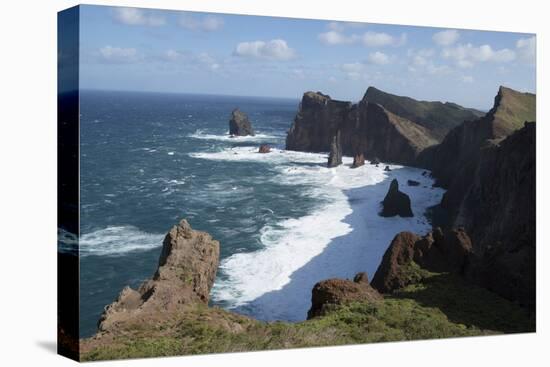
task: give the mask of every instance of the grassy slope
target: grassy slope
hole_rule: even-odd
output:
[[[298,323],[287,323],[283,322],[265,323],[239,316],[221,309],[198,306],[182,314],[179,319],[152,327],[141,325],[123,331],[83,351],[82,360],[95,360],[228,352],[380,342],[482,335],[535,331],[534,321],[522,309],[486,290],[468,284],[454,275],[430,273],[413,265],[406,270],[416,283],[400,290],[378,303],[355,303],[343,306],[334,306],[324,316]]]
[[[369,87],[365,97],[368,101],[379,104],[391,112],[404,117],[429,129],[440,139],[444,137],[448,131],[464,122],[462,121],[475,119],[485,114],[483,112],[463,107],[453,103],[447,103],[427,101],[418,101],[409,97],[399,96],[383,92],[373,87]]]

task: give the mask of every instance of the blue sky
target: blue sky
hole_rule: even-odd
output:
[[[531,34],[340,22],[283,18],[93,6],[81,6],[80,31],[81,67],[80,88],[95,89],[196,93],[299,98],[307,90],[322,91],[334,98],[355,101],[360,100],[369,85],[392,93],[427,100],[451,101],[470,107],[489,109],[500,84],[524,91],[535,92],[535,36]]]

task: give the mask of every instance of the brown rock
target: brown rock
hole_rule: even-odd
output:
[[[168,318],[180,312],[190,305],[199,303],[208,304],[210,290],[214,281],[219,261],[219,243],[206,233],[193,230],[185,219],[178,224],[165,236],[157,270],[152,279],[146,281],[136,290],[126,286],[122,291],[115,302],[107,306],[99,321],[98,326],[100,331],[106,331],[128,322],[153,322],[157,320]]]
[[[354,277],[354,281],[342,279],[330,279],[322,281],[316,284],[312,290],[312,305],[308,313],[308,319],[323,315],[327,307],[331,305],[339,305],[357,301],[375,302],[384,299],[379,293],[369,285],[366,273],[359,273]]]
[[[327,165],[329,168],[336,167],[342,164],[342,154],[341,139],[341,135],[340,131],[337,131],[337,132],[332,139],[332,141],[330,147],[330,151],[328,159],[328,163]]]
[[[271,148],[270,146],[266,144],[262,144],[259,148],[259,153],[269,153],[271,152]]]
[[[243,112],[237,108],[232,111],[231,118],[229,122],[229,132],[231,137],[238,136],[247,136],[249,135],[254,136],[255,134],[250,121],[247,115]]]
[[[357,153],[356,155],[355,153],[354,160],[352,166],[352,168],[356,168],[364,165],[365,163],[365,158],[363,153]]]
[[[397,289],[402,288],[419,280],[419,275],[414,267],[413,263],[425,270],[436,272],[450,272],[463,275],[472,255],[472,243],[466,232],[462,229],[452,229],[444,232],[438,228],[421,238],[411,232],[402,232],[396,235],[387,249],[371,283],[374,288],[383,293],[390,293]]]

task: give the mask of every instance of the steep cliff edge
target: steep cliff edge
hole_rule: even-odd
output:
[[[433,136],[440,142],[449,131],[463,122],[481,117],[484,113],[474,109],[466,108],[454,103],[434,101],[419,101],[409,97],[394,95],[380,90],[374,87],[369,87],[364,95],[363,100],[370,103],[379,104],[392,113],[414,122],[430,131]]]
[[[447,189],[440,206],[447,214],[447,227],[463,227],[471,235],[477,260],[471,268],[470,277],[484,286],[533,310],[535,301],[535,146],[535,125],[524,123],[535,119],[536,99],[534,94],[518,92],[505,87],[500,87],[493,108],[483,117],[477,120],[465,122],[451,131],[441,144],[427,149],[418,156],[418,164],[431,170],[438,184]]]
[[[415,161],[418,154],[427,147],[439,143],[430,130],[414,122],[390,112],[380,105],[363,100],[356,105],[349,102],[333,100],[327,95],[317,92],[306,92],[303,96],[298,112],[286,138],[286,149],[291,150],[313,152],[329,152],[332,138],[340,131],[342,151],[344,155],[353,156],[362,154],[369,159],[376,157],[382,160],[406,164],[410,164]]]

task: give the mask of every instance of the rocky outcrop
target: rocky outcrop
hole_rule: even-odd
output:
[[[415,180],[408,179],[407,181],[407,185],[410,186],[419,186],[420,184],[421,183]]]
[[[419,153],[426,148],[439,142],[428,129],[405,118],[395,115],[379,105],[363,100],[356,105],[349,102],[333,100],[327,95],[317,92],[308,92],[304,95],[293,124],[288,133],[286,141],[286,149],[311,152],[328,152],[334,136],[340,131],[342,151],[343,155],[352,156],[362,153],[366,159],[380,158],[385,161],[391,161],[404,164],[409,164],[415,161]]]
[[[535,119],[536,97],[529,93],[521,93],[505,87],[500,87],[493,108],[482,118],[464,123],[450,132],[441,144],[427,149],[419,155],[418,164],[431,169],[437,184],[447,189],[440,206],[441,210],[445,211],[447,220],[445,224],[447,228],[463,226],[472,236],[476,261],[471,270],[470,278],[505,297],[532,308],[535,302],[535,235],[535,129],[534,124],[524,124]]]
[[[481,285],[498,293],[508,299],[516,301],[532,310],[535,308],[536,264],[536,147],[535,123],[533,122],[509,136],[497,146],[483,150],[472,184],[461,201],[454,221],[461,224],[468,229],[474,243],[475,261],[472,265],[468,276]]]
[[[229,122],[229,134],[233,136],[247,136],[249,135],[254,136],[255,134],[250,121],[247,115],[243,112],[237,108],[232,111],[231,118]]]
[[[327,164],[329,168],[335,167],[342,164],[342,157],[341,136],[340,131],[337,131],[337,132],[332,139],[330,147],[330,150],[328,158],[328,164]]]
[[[259,148],[259,151],[257,152],[261,153],[266,154],[264,153],[269,153],[271,152],[271,148],[270,146],[266,144],[262,144]]]
[[[364,165],[365,163],[365,158],[363,153],[358,153],[354,155],[354,158],[353,163],[351,167],[353,168],[357,168]]]
[[[360,301],[373,302],[381,301],[384,297],[369,285],[368,279],[366,273],[358,273],[352,281],[344,279],[328,279],[317,283],[312,290],[312,305],[308,313],[307,319],[323,315],[326,308],[335,305],[340,305],[352,302]]]
[[[116,301],[106,307],[98,323],[98,327],[101,332],[109,331],[127,323],[140,323],[144,322],[150,324],[172,317],[185,310],[187,306],[198,304],[208,304],[210,290],[214,281],[219,261],[219,243],[206,233],[193,230],[186,221],[182,220],[178,225],[174,226],[166,236],[164,240],[157,270],[152,278],[144,282],[137,290],[127,287],[122,290]]]
[[[399,185],[397,179],[393,179],[391,183],[387,194],[382,202],[382,210],[380,213],[381,216],[386,217],[391,217],[397,215],[403,217],[412,217],[413,213],[411,207],[411,202],[409,196],[403,192],[399,191]]]
[[[465,108],[456,104],[448,102],[443,103],[438,101],[419,101],[409,97],[399,96],[384,92],[373,87],[369,87],[365,93],[364,100],[370,103],[382,105],[388,111],[394,114],[415,122],[417,124],[422,126],[430,131],[432,135],[440,142],[450,130],[468,120],[472,120],[481,117],[484,113],[475,109]]]
[[[472,244],[470,238],[463,229],[456,229],[444,231],[438,228],[422,237],[409,232],[402,232],[396,235],[387,249],[371,283],[374,288],[383,293],[389,293],[421,280],[423,276],[423,270],[438,272],[450,272],[464,275],[472,252]]]

